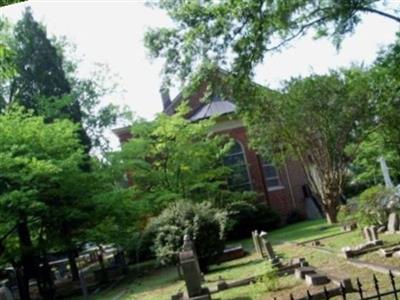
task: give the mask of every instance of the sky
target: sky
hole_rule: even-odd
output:
[[[171,26],[172,22],[163,11],[147,7],[144,1],[134,0],[101,0],[71,0],[67,1],[57,0],[33,0],[0,8],[0,15],[5,16],[12,21],[17,21],[20,17],[25,6],[31,6],[36,19],[46,25],[49,34],[59,36],[66,36],[68,40],[76,45],[76,56],[82,59],[78,69],[83,76],[88,76],[94,69],[95,63],[108,64],[111,74],[118,74],[115,80],[125,92],[121,94],[112,95],[103,99],[104,103],[112,102],[121,105],[126,105],[138,116],[150,119],[161,110],[160,90],[162,61],[150,61],[143,43],[143,38],[146,28]],[[354,34],[345,40],[339,52],[335,48],[327,39],[314,40],[310,34],[294,41],[291,47],[277,54],[267,55],[264,63],[256,68],[256,82],[278,89],[281,82],[293,76],[304,75],[312,73],[325,73],[330,69],[349,66],[353,63],[361,63],[368,64],[372,62],[381,47],[389,44],[395,40],[395,34],[398,29],[398,23],[382,17],[373,15],[364,15],[362,24],[358,26]],[[397,5],[399,0],[393,0],[388,3]]]

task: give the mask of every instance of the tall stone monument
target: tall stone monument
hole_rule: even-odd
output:
[[[193,244],[189,237],[185,235],[184,240],[183,251],[179,253],[179,257],[180,265],[185,283],[187,292],[187,295],[183,296],[183,299],[194,300],[210,300],[211,298],[208,288],[202,287],[202,283],[203,279],[200,269],[198,260],[194,250]]]

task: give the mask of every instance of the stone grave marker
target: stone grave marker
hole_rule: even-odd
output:
[[[366,242],[370,242],[372,241],[372,237],[369,227],[364,227],[363,231],[365,239],[368,241]]]
[[[258,255],[262,256],[262,254],[260,242],[258,231],[257,230],[252,232],[252,237],[255,250]]]
[[[193,245],[188,237],[185,237],[185,240],[183,250],[179,254],[179,259],[182,272],[186,287],[188,299],[191,300],[207,300],[211,299],[209,290],[207,288],[203,288],[202,285],[203,277],[200,270],[198,261],[196,256],[194,250],[190,249]]]
[[[394,233],[400,229],[400,222],[398,214],[394,212],[391,212],[389,216],[387,230],[390,233]]]
[[[0,287],[0,300],[14,300],[14,295],[13,297],[12,293],[7,287],[3,286],[4,287]]]

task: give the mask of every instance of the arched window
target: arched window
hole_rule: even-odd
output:
[[[232,171],[228,179],[228,184],[230,189],[238,191],[251,190],[251,182],[250,180],[245,157],[242,145],[238,142],[236,140],[230,151],[228,155],[224,159],[224,164],[232,169]]]

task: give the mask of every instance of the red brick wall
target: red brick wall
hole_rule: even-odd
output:
[[[249,171],[252,183],[253,190],[260,195],[260,201],[266,201],[270,206],[270,207],[281,215],[283,222],[293,211],[297,211],[304,215],[305,215],[304,196],[303,198],[302,186],[307,183],[306,177],[299,163],[294,161],[288,161],[286,164],[286,168],[282,167],[278,172],[283,188],[269,191],[266,192],[264,184],[263,185],[264,175],[261,173],[262,169],[256,152],[249,147],[245,128],[243,127],[226,130],[220,132],[227,134],[232,138],[240,142],[244,148]]]

